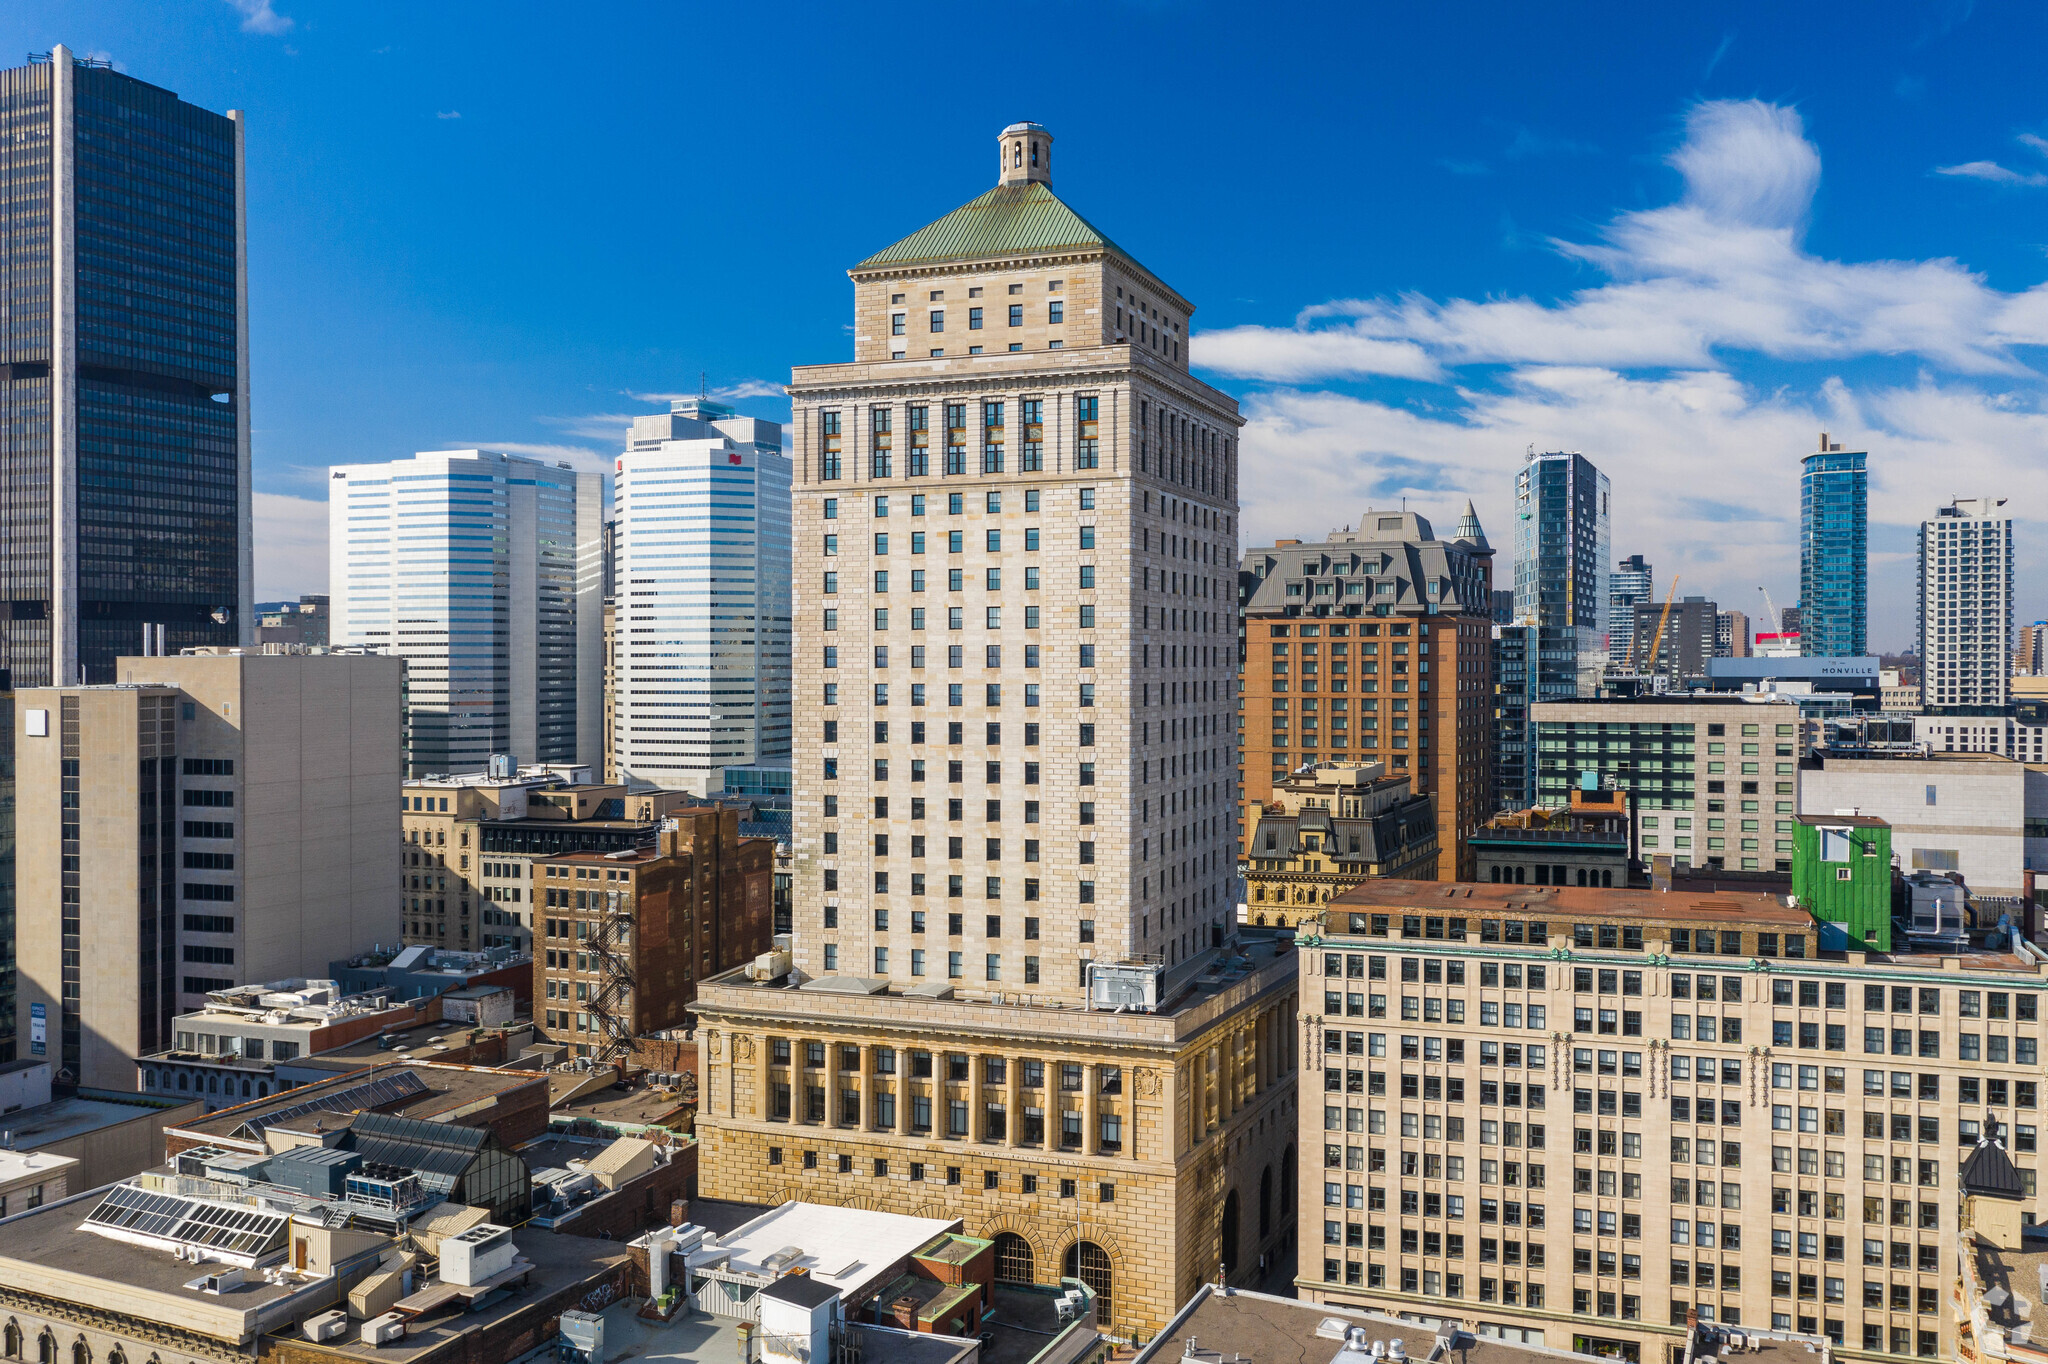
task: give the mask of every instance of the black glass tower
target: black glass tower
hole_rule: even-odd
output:
[[[0,505],[0,660],[17,687],[113,680],[116,656],[143,653],[144,626],[160,626],[163,648],[246,643],[253,639],[242,129],[238,114],[216,114],[61,47],[0,74]]]

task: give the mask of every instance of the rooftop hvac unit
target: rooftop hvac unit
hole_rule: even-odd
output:
[[[777,979],[788,974],[794,965],[790,951],[779,949],[758,955],[747,968],[747,978],[756,981],[768,981]]]
[[[466,1286],[475,1286],[510,1268],[516,1256],[516,1248],[510,1227],[483,1223],[443,1240],[440,1249],[440,1274],[442,1282]]]
[[[1117,1009],[1138,1012],[1155,1012],[1161,1003],[1165,968],[1157,964],[1097,964],[1090,968],[1090,1007],[1097,1009]]]
[[[317,1342],[321,1342],[339,1339],[346,1334],[349,1320],[347,1312],[343,1310],[334,1310],[306,1318],[302,1328],[307,1339]]]
[[[563,1340],[572,1348],[580,1352],[588,1359],[601,1359],[604,1347],[604,1320],[601,1315],[570,1310],[560,1313],[559,1327]]]
[[[404,1340],[406,1332],[406,1318],[397,1312],[390,1312],[364,1322],[360,1332],[360,1341],[373,1347]]]

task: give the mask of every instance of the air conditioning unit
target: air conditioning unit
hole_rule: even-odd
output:
[[[406,1319],[402,1314],[391,1312],[363,1322],[359,1337],[361,1342],[374,1347],[403,1340],[406,1334]]]
[[[319,1314],[306,1319],[302,1328],[307,1339],[318,1342],[340,1339],[346,1334],[349,1320],[347,1311],[336,1310]]]
[[[1159,1008],[1165,972],[1164,965],[1145,963],[1128,964],[1097,964],[1090,967],[1090,1007],[1098,1009],[1124,1009],[1135,1012],[1154,1012]]]

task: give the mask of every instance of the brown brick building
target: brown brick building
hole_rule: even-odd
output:
[[[1250,833],[1243,802],[1270,801],[1275,783],[1299,767],[1320,762],[1384,762],[1389,776],[1410,778],[1417,794],[1435,796],[1440,850],[1436,876],[1448,880],[1470,873],[1466,839],[1492,810],[1491,549],[1470,503],[1453,539],[1440,541],[1420,514],[1366,511],[1357,528],[1332,532],[1320,542],[1285,541],[1247,551],[1241,565],[1242,652],[1239,725],[1240,841]]]
[[[540,906],[533,963],[537,1020],[549,1038],[575,1046],[577,1055],[605,1058],[629,1048],[637,1036],[685,1025],[700,981],[749,961],[772,945],[773,840],[738,836],[738,810],[699,809],[676,812],[663,822],[654,844],[609,853],[577,852],[535,860],[534,882]]]

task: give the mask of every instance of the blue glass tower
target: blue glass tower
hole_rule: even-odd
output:
[[[1855,657],[1866,652],[1867,600],[1867,452],[1847,452],[1821,432],[1819,451],[1804,458],[1801,480],[1801,653],[1813,657]]]

